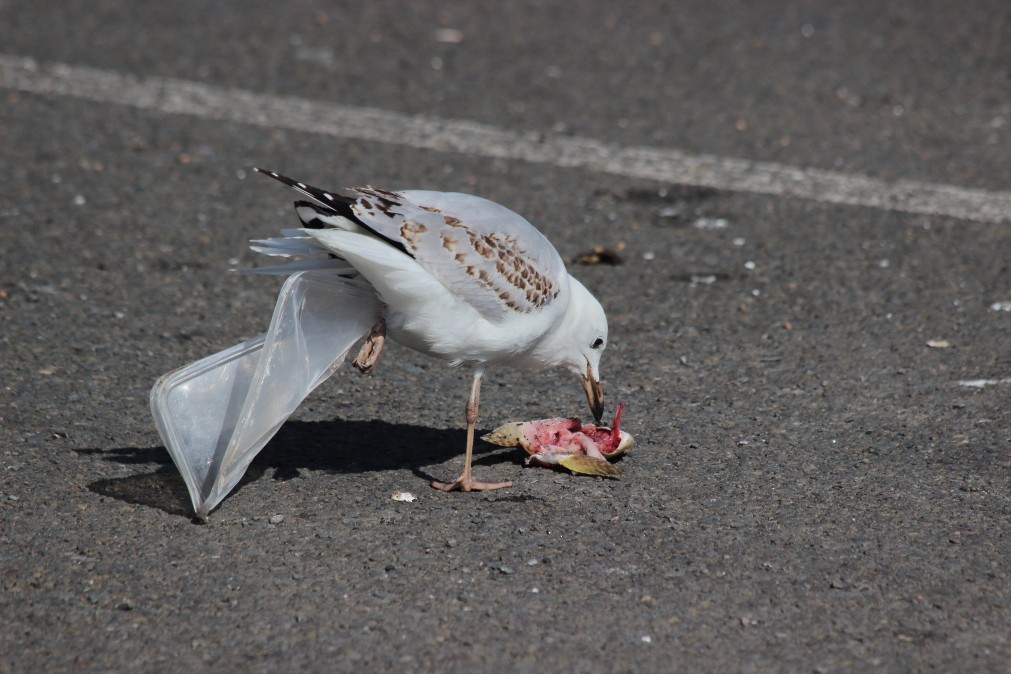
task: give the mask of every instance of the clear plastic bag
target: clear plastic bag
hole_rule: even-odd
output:
[[[187,486],[197,517],[204,519],[237,484],[255,455],[264,447],[303,400],[341,365],[351,348],[368,333],[380,314],[380,306],[374,290],[363,281],[341,277],[331,272],[305,271],[291,275],[280,290],[268,332],[164,375],[154,385],[150,398],[152,413],[162,439]]]

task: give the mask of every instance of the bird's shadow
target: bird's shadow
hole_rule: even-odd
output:
[[[425,480],[435,479],[423,469],[463,454],[466,436],[462,429],[441,429],[405,424],[393,424],[383,421],[330,420],[317,422],[288,421],[253,461],[232,493],[239,491],[247,484],[261,478],[271,469],[273,479],[284,480],[297,477],[301,470],[323,471],[334,474],[361,473],[406,468]],[[119,478],[100,479],[88,485],[90,491],[127,502],[156,508],[173,515],[191,517],[193,513],[185,484],[164,446],[146,448],[126,447],[111,449],[96,448],[75,450],[78,454],[93,455],[117,464],[160,464],[154,472]],[[511,454],[486,443],[475,442],[475,465],[489,465],[517,460]]]

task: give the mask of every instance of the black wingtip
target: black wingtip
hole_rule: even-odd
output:
[[[254,171],[262,173],[291,187],[319,206],[296,200],[296,212],[300,205],[310,206],[317,211],[321,210],[325,213],[336,213],[355,222],[398,249],[410,257],[414,257],[413,253],[405,246],[403,242],[382,234],[373,227],[362,221],[354,212],[352,205],[356,203],[356,199],[322,190],[271,171],[254,167]],[[389,202],[389,207],[396,203],[389,198],[401,198],[397,194],[374,188],[364,188],[355,191]],[[307,228],[326,227],[325,223],[312,221],[306,222],[299,213],[300,219]]]
[[[353,199],[308,185],[272,171],[254,167],[254,171],[264,174],[292,188],[318,204],[332,210],[339,210],[343,206],[349,205],[355,201]]]
[[[297,181],[272,171],[256,167],[252,168],[255,172],[263,174],[273,178],[291,187],[297,188]]]
[[[344,213],[336,209],[322,206],[311,201],[303,200],[296,200],[294,203],[296,214],[303,226],[309,229],[324,229],[329,226],[318,217],[306,217],[301,209],[307,209],[316,215],[322,215],[326,216],[341,215],[354,221],[358,220],[349,209],[345,209]]]

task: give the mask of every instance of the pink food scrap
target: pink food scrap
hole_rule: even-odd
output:
[[[581,423],[580,418],[553,418],[527,422],[506,424],[484,437],[487,441],[504,446],[522,446],[530,455],[527,462],[554,466],[559,465],[578,473],[615,476],[621,473],[608,461],[626,452],[634,442],[632,436],[619,428],[624,405],[618,404],[611,427]]]

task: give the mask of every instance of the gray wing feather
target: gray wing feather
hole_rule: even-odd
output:
[[[535,312],[548,305],[559,295],[567,279],[564,263],[549,241],[524,218],[503,206],[479,197],[463,194],[413,190],[396,192],[364,187],[353,190],[360,196],[350,207],[357,218],[385,238],[399,240],[419,264],[488,319],[494,321],[502,320],[511,314]]]

